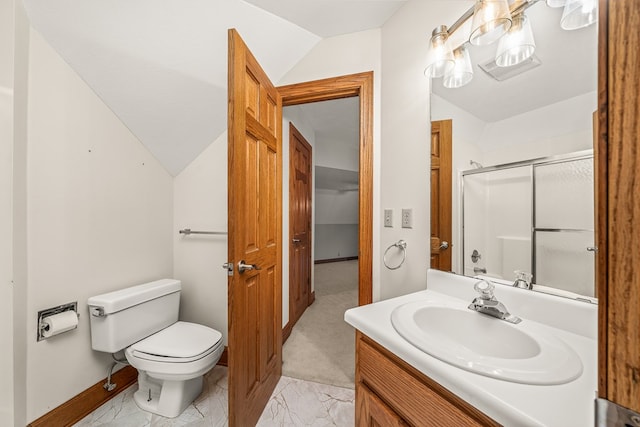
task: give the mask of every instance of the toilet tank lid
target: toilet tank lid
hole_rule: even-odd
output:
[[[87,304],[91,307],[102,307],[104,315],[111,314],[144,302],[170,294],[181,290],[181,281],[173,279],[162,279],[156,281],[150,282],[135,286],[95,296],[89,298]]]

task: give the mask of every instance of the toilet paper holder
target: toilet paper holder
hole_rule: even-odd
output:
[[[44,332],[45,332],[49,326],[42,322],[44,318],[68,311],[74,311],[77,316],[79,317],[77,310],[77,301],[42,310],[38,311],[37,328],[37,340],[38,342],[46,339],[51,337],[44,336]]]

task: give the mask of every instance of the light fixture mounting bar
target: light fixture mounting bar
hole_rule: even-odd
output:
[[[541,0],[520,0],[522,1],[517,1],[511,6],[510,11],[511,15],[515,16],[523,12],[534,4]],[[472,6],[456,21],[449,27],[447,31],[450,36],[456,31],[469,19],[473,16],[474,10],[474,6]]]
[[[450,37],[456,30],[457,30],[469,19],[473,16],[474,10],[474,6],[471,6],[463,15],[448,28],[448,33]]]

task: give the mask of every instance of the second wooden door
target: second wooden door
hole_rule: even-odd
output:
[[[289,328],[293,326],[302,315],[312,301],[311,284],[311,231],[312,187],[311,182],[312,148],[301,133],[296,129],[294,125],[290,123],[290,162],[289,231],[290,238],[289,247],[289,302]]]

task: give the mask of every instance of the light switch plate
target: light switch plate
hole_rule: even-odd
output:
[[[385,209],[384,212],[384,227],[393,227],[393,210],[391,209]]]

